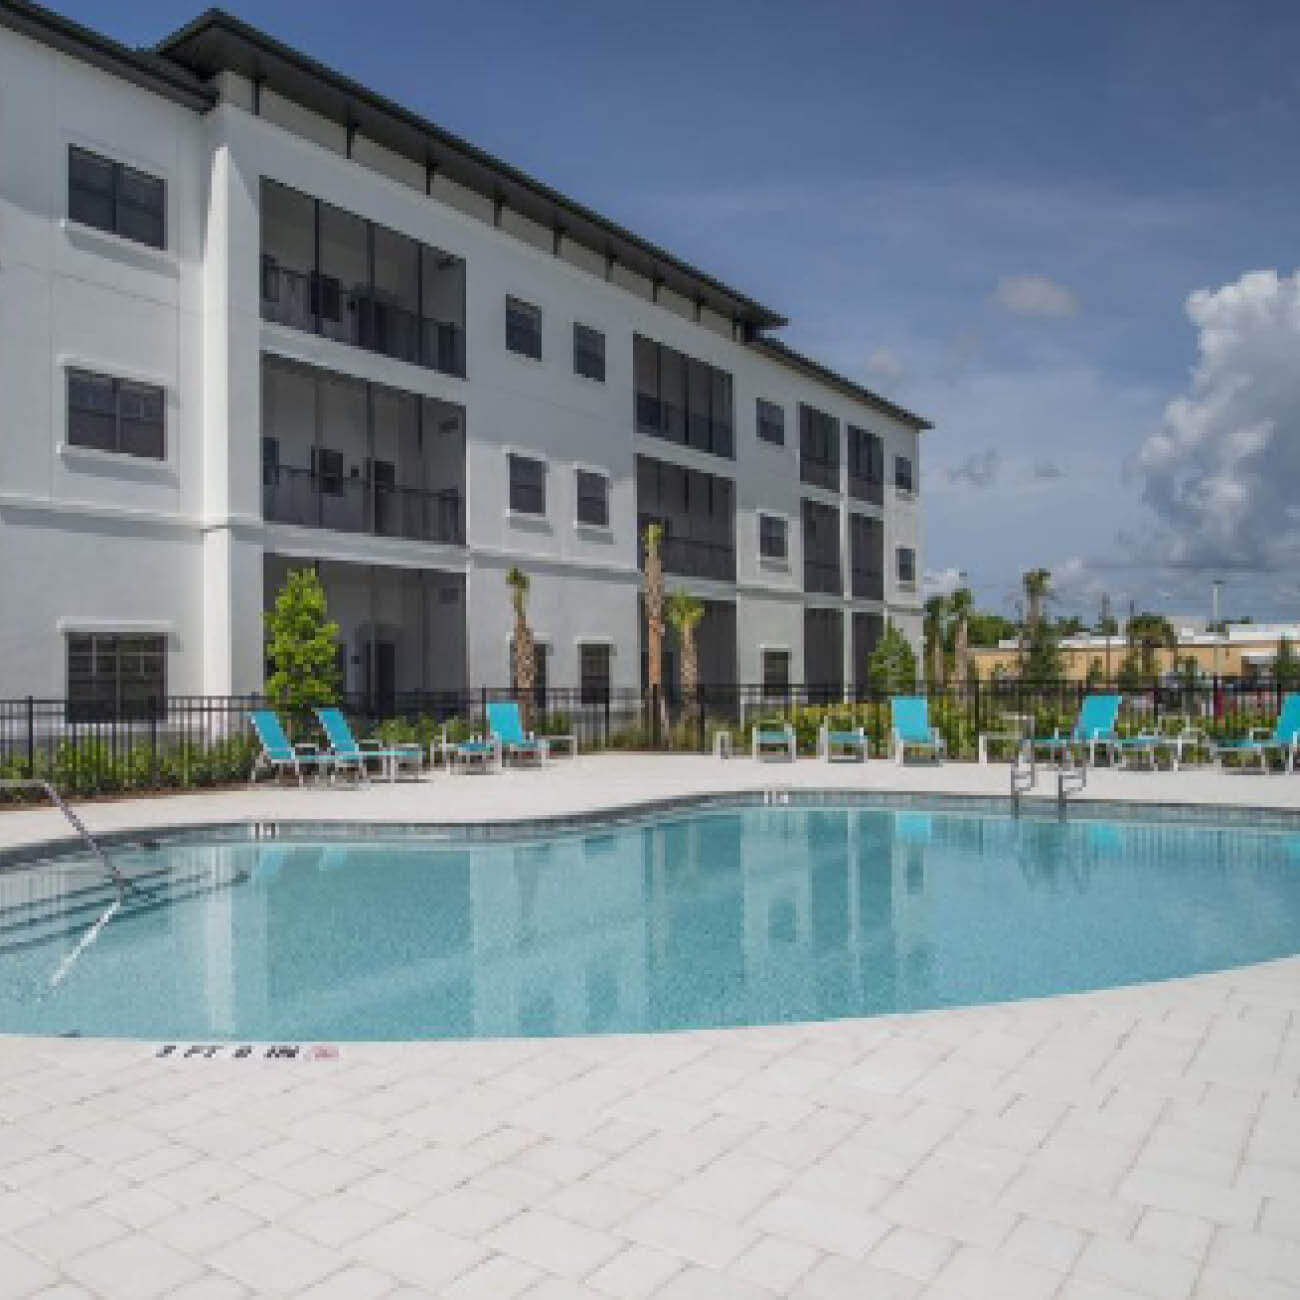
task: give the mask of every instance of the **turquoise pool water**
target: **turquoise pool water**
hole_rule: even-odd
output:
[[[188,843],[113,851],[140,889],[85,942],[113,895],[83,861],[69,860],[0,874],[0,1032],[135,1036],[179,1041],[396,1039],[646,1031],[829,1018],[1004,1000],[1170,977],[1271,958],[1300,950],[1300,833],[1156,822],[1013,820],[1005,816],[826,806],[714,808],[517,842],[464,842],[414,836],[347,842],[305,839]]]

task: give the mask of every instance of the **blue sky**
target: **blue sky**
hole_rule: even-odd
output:
[[[1006,604],[1023,569],[1045,564],[1058,575],[1062,607],[1094,616],[1100,595],[1170,612],[1203,612],[1212,576],[1225,576],[1227,612],[1300,618],[1293,552],[1251,521],[1281,510],[1288,539],[1300,526],[1288,499],[1300,481],[1295,444],[1300,390],[1277,373],[1300,335],[1297,229],[1300,5],[1259,0],[1094,0],[1086,6],[1013,2],[781,3],[753,0],[625,5],[610,2],[329,5],[273,1],[229,6],[247,20],[410,106],[791,316],[784,338],[935,420],[923,443],[924,565],[942,581],[964,568],[983,607]],[[148,44],[194,15],[194,9],[155,0],[123,7],[79,0],[63,12],[132,43]],[[1201,359],[1206,373],[1190,388],[1199,348],[1227,333],[1236,347]],[[1220,290],[1194,322],[1185,307],[1194,290]],[[1244,413],[1224,397],[1245,383],[1261,397]],[[1285,278],[1227,290],[1260,268]],[[1242,452],[1240,423],[1267,430]],[[1170,419],[1165,407],[1182,395],[1192,406]]]

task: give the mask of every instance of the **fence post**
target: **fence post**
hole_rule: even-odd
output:
[[[34,778],[34,699],[30,694],[26,700],[26,734],[27,756],[27,773],[28,779]]]
[[[149,780],[151,788],[157,788],[158,781],[158,701],[151,697],[149,701],[150,735],[150,765]]]
[[[484,737],[486,738],[487,730],[487,688],[484,684],[481,688],[481,723],[483,730]]]

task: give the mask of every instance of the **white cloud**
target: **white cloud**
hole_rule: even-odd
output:
[[[1143,498],[1156,514],[1159,526],[1151,556],[1168,564],[1196,569],[1272,570],[1300,560],[1300,363],[1300,272],[1285,277],[1271,270],[1251,272],[1215,290],[1199,290],[1188,297],[1186,311],[1198,331],[1198,360],[1188,391],[1167,403],[1161,428],[1145,440],[1135,466],[1143,481]]]
[[[1078,299],[1068,287],[1041,275],[1014,275],[1000,277],[993,294],[994,300],[1006,310],[1016,315],[1059,318],[1075,315],[1078,310]]]
[[[899,357],[890,349],[883,347],[877,347],[868,354],[865,364],[865,370],[870,382],[882,389],[891,389],[901,381],[905,373],[905,366]]]
[[[923,595],[927,598],[937,595],[948,596],[965,582],[965,571],[952,567],[939,570],[924,570],[922,577],[922,585]]]

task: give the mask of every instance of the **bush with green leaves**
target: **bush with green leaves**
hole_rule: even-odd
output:
[[[291,729],[316,708],[336,704],[338,695],[338,624],[329,619],[325,591],[312,568],[289,571],[271,610],[265,614],[266,652],[272,669],[265,683],[268,702],[285,716]]]

